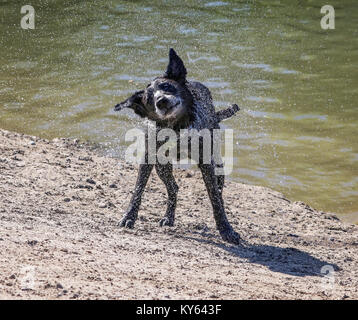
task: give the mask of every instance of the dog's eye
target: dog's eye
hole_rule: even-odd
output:
[[[175,92],[175,88],[171,85],[167,83],[163,83],[159,85],[159,89],[164,91],[173,93]]]

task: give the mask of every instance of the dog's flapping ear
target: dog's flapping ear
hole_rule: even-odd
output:
[[[177,54],[174,49],[171,48],[169,52],[169,65],[168,63],[167,69],[163,77],[174,80],[178,82],[184,83],[185,81],[186,76],[187,72],[183,62],[179,56]]]
[[[137,91],[130,97],[124,101],[116,105],[114,109],[115,111],[119,111],[125,108],[129,108],[133,109],[135,113],[142,117],[146,117],[147,116],[147,112],[142,101],[143,96],[144,94],[144,90],[140,90],[142,91]]]

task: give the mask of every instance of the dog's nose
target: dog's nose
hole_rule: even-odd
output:
[[[168,103],[168,99],[167,99],[164,97],[160,98],[160,99],[156,101],[156,106],[159,108],[157,109],[162,109],[167,107]]]

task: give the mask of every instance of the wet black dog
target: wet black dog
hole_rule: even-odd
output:
[[[171,128],[179,135],[180,129],[194,129],[198,130],[207,129],[211,132],[215,129],[219,129],[219,121],[229,117],[239,110],[238,106],[234,105],[224,110],[215,113],[210,90],[199,82],[187,81],[186,76],[187,72],[182,60],[173,49],[169,50],[169,62],[166,72],[160,77],[155,78],[144,90],[135,92],[130,98],[115,106],[116,111],[126,108],[132,108],[139,116],[155,121],[158,128]],[[158,175],[165,185],[168,193],[168,206],[164,217],[160,222],[160,226],[173,226],[176,206],[178,187],[172,173],[173,168],[172,163],[163,164],[157,163],[152,165],[148,160],[148,133],[146,134],[145,162],[139,166],[139,172],[134,192],[127,210],[120,223],[121,227],[133,228],[137,217],[142,195],[154,165]],[[240,237],[232,228],[225,214],[222,192],[224,184],[224,175],[216,175],[214,169],[223,165],[214,162],[214,156],[209,163],[204,163],[201,156],[198,165],[202,173],[204,182],[210,198],[217,227],[223,239],[232,243],[239,243]],[[200,140],[199,150],[203,150],[203,141]]]

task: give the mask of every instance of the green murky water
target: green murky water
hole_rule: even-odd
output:
[[[168,47],[174,47],[186,63],[190,78],[202,81],[211,89],[218,108],[234,102],[243,107],[239,116],[225,122],[225,126],[235,129],[235,168],[232,178],[238,181],[268,186],[283,192],[292,200],[302,200],[317,208],[338,212],[351,221],[358,222],[358,2],[354,0],[328,1],[336,9],[335,30],[322,30],[320,26],[320,9],[327,1],[228,1],[78,1],[34,0],[29,2],[35,9],[35,30],[22,30],[20,26],[22,1],[0,1],[0,127],[49,138],[61,136],[78,137],[99,143],[111,154],[121,154],[125,131],[138,125],[138,120],[132,113],[114,114],[112,107],[135,90],[141,88],[153,77],[161,74],[167,63]]]

